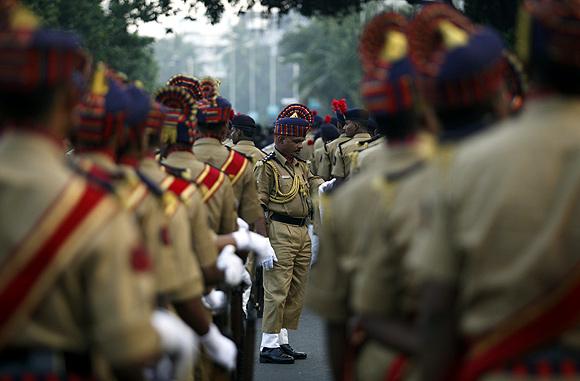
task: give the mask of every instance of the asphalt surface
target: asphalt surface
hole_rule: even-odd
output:
[[[299,329],[296,331],[289,331],[289,339],[290,343],[295,350],[306,352],[309,357],[305,360],[297,360],[295,364],[287,365],[259,364],[259,347],[261,339],[261,318],[257,323],[255,371],[254,381],[311,381],[331,381],[331,371],[328,365],[325,348],[323,323],[316,315],[305,309],[302,314]]]

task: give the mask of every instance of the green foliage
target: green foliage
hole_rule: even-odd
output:
[[[91,0],[24,0],[23,3],[32,9],[36,14],[40,16],[46,26],[74,31],[82,37],[86,47],[96,61],[104,61],[113,68],[124,73],[131,79],[138,79],[144,82],[148,88],[154,84],[157,69],[153,56],[153,51],[151,45],[153,39],[139,36],[135,33],[128,32],[128,26],[140,19],[147,20],[152,17],[145,7],[146,1],[142,0],[129,1],[121,0],[111,0],[107,9],[103,8],[99,1]]]
[[[341,18],[320,17],[312,18],[311,22],[293,31],[286,33],[280,44],[282,58],[286,62],[298,63],[300,67],[300,98],[309,100],[316,99],[322,106],[321,113],[330,113],[329,106],[332,98],[345,98],[350,106],[362,106],[359,88],[362,74],[358,53],[359,36],[365,23],[373,16],[381,11],[393,9],[377,4],[371,4],[364,7],[363,11]],[[397,8],[397,11],[406,12],[411,8]]]
[[[300,67],[300,94],[302,99],[315,98],[324,106],[329,105],[332,98],[346,98],[349,104],[360,104],[359,85],[361,77],[361,71],[356,49],[361,28],[360,16],[355,14],[339,21],[329,18],[316,18],[309,24],[286,34],[280,44],[281,56],[285,62],[299,63]]]

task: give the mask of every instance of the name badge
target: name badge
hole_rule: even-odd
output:
[[[288,175],[282,175],[281,178],[284,179],[289,179],[292,177]]]

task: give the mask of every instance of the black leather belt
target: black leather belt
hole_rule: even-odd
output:
[[[269,219],[276,221],[292,225],[299,226],[305,226],[306,224],[307,219],[306,217],[302,218],[297,218],[281,214],[276,213],[272,213],[272,214]]]

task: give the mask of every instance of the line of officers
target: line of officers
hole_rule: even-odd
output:
[[[266,202],[259,201],[253,169],[256,157],[265,155],[250,143],[253,121],[248,116],[234,116],[231,104],[219,95],[219,82],[211,78],[200,80],[182,74],[173,77],[151,97],[138,82],[132,82],[100,63],[93,65],[76,36],[70,33],[41,27],[35,15],[15,1],[5,1],[0,6],[0,204],[0,378],[4,380],[79,380],[102,379],[137,380],[201,380],[252,379],[255,315],[251,284],[258,264],[271,271],[279,261],[267,236],[264,208],[268,207],[269,188],[264,190]],[[222,145],[231,120],[241,134],[235,151]],[[279,218],[305,221],[305,216],[285,216],[282,210]],[[293,311],[296,326],[301,307]]]
[[[580,17],[578,1],[528,0],[522,3],[518,21],[517,50],[524,67],[506,49],[502,38],[495,30],[475,24],[450,6],[440,4],[425,6],[411,19],[395,13],[380,13],[364,27],[358,49],[363,70],[361,93],[366,109],[348,109],[344,101],[332,101],[338,120],[336,127],[322,122],[319,139],[304,147],[314,172],[328,181],[321,186],[320,252],[312,271],[305,303],[325,320],[327,352],[335,380],[579,380],[580,367],[580,230],[580,125]],[[526,75],[531,81],[527,92]]]

